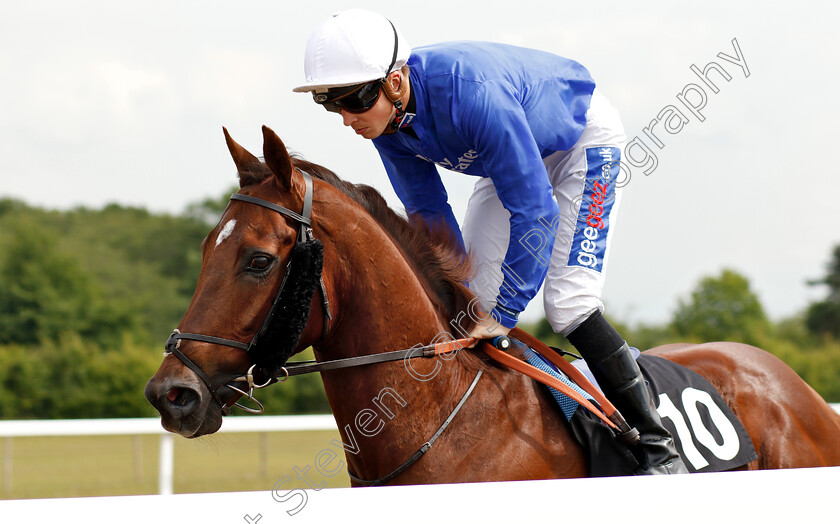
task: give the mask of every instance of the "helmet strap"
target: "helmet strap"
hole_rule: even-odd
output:
[[[397,131],[399,129],[400,125],[406,114],[401,100],[394,101],[394,106],[396,110],[396,114],[394,120],[390,123],[390,127],[393,131]]]
[[[388,81],[388,77],[392,71],[396,61],[399,43],[399,38],[396,28],[392,22],[388,20],[392,28],[394,36],[394,44],[391,62],[387,70],[386,75],[381,81],[383,90],[393,104],[396,110],[396,114],[394,120],[390,123],[389,128],[392,132],[397,131],[406,113],[401,100],[403,94],[402,89],[402,76],[400,76],[400,85],[397,89],[393,89]]]
[[[396,90],[392,87],[387,76],[379,81],[382,83],[382,88],[388,98],[393,104],[396,110],[396,115],[393,121],[389,124],[392,131],[396,131],[399,127],[406,113],[403,103],[401,99],[403,95],[403,90],[402,77],[400,77],[400,85]]]

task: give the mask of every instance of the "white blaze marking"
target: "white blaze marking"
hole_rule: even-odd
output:
[[[227,238],[229,237],[233,230],[236,225],[236,220],[232,219],[225,224],[218,236],[215,245],[217,247]]]

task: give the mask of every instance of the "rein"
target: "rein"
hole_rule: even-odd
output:
[[[284,381],[287,377],[317,372],[326,371],[351,367],[416,358],[429,358],[444,354],[448,354],[466,347],[472,343],[473,339],[460,339],[424,346],[415,346],[411,348],[380,353],[318,362],[313,360],[289,363],[281,369],[286,373],[282,379],[271,379],[275,382]]]
[[[459,339],[425,346],[415,346],[411,348],[380,353],[331,360],[320,362],[313,360],[288,363],[279,370],[283,372],[281,377],[276,375],[271,377],[262,384],[256,384],[253,373],[256,366],[252,365],[246,374],[233,380],[246,382],[249,387],[249,392],[245,392],[227,383],[227,387],[240,393],[259,406],[258,410],[236,403],[235,406],[253,413],[261,413],[264,409],[262,403],[253,396],[254,391],[279,382],[284,382],[288,377],[312,373],[416,358],[430,358],[444,354],[449,354],[468,346],[474,340],[470,339]],[[201,377],[205,375],[191,362],[188,366]]]

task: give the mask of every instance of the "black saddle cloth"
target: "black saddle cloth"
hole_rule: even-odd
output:
[[[699,374],[675,363],[658,357],[641,354],[637,360],[650,389],[655,404],[665,426],[675,438],[677,448],[690,472],[709,472],[726,471],[746,464],[757,459],[755,448],[744,427],[713,386]],[[589,459],[589,473],[592,477],[631,475],[639,465],[628,448],[614,439],[611,432],[602,421],[583,408],[578,406],[570,421],[572,432],[586,451]]]

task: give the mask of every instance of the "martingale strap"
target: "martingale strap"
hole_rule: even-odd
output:
[[[384,484],[397,477],[426,454],[438,438],[445,430],[466,402],[470,396],[484,371],[479,370],[469,387],[463,396],[450,414],[439,428],[430,439],[423,444],[413,455],[394,470],[388,474],[375,480],[365,480],[358,477],[351,472],[348,465],[348,474],[353,481],[365,486],[376,486]]]
[[[574,367],[553,350],[531,335],[515,327],[510,336],[524,343],[547,358],[570,377],[582,389],[591,395],[600,405],[600,409],[567,385],[533,366],[505,352],[510,342],[504,343],[505,337],[498,337],[491,342],[484,340],[480,345],[485,353],[498,362],[560,391],[600,418],[606,425],[616,431],[618,440],[630,442],[638,438],[638,432],[629,426],[622,416],[603,394]],[[318,363],[314,361],[287,364],[283,369],[287,377],[302,374],[418,357],[429,357],[458,350],[471,344],[474,339],[461,339],[444,343],[372,355],[353,357]],[[462,398],[434,435],[403,463],[385,476],[372,480],[361,479],[348,469],[348,474],[354,482],[364,486],[377,486],[390,482],[423,457],[449,425],[471,394],[483,372],[479,370],[472,383]]]

